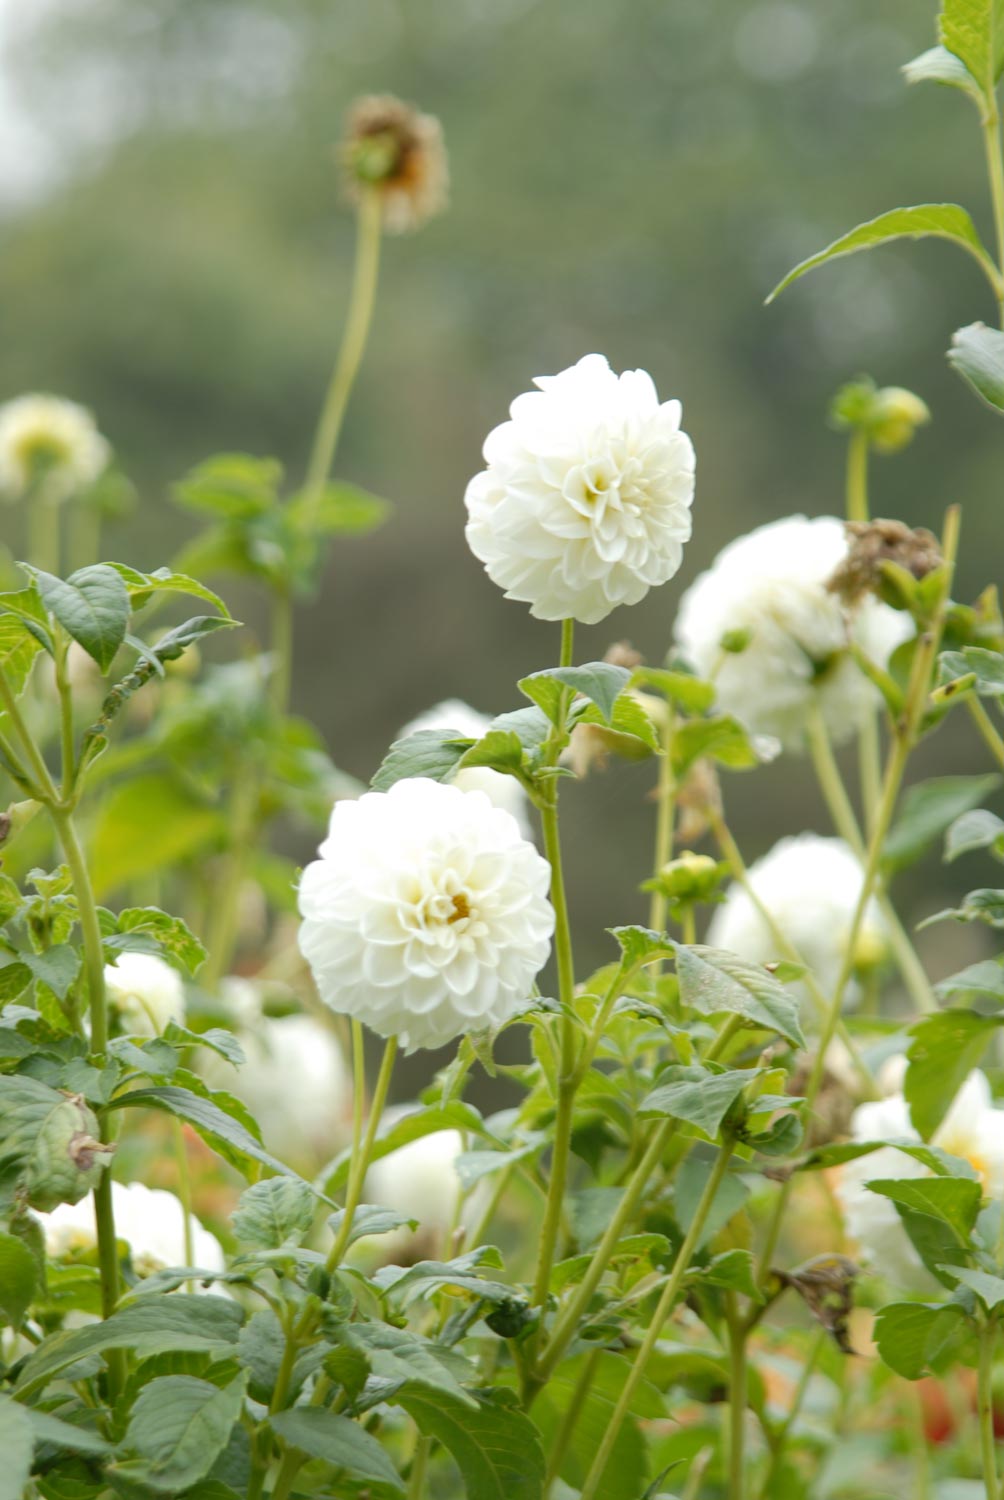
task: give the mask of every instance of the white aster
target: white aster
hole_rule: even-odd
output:
[[[892,1178],[918,1178],[932,1175],[926,1167],[890,1145],[840,1166],[835,1185],[849,1235],[857,1242],[862,1259],[890,1283],[908,1290],[930,1291],[934,1284],[904,1228],[892,1201],[866,1188],[869,1181]],[[1004,1188],[1004,1109],[994,1108],[986,1076],[977,1069],[967,1077],[930,1144],[970,1163],[979,1175],[986,1196],[999,1199]],[[859,1106],[851,1120],[852,1140],[920,1143],[921,1138],[911,1123],[908,1104],[901,1092]]]
[[[838,742],[852,734],[881,699],[848,650],[852,639],[878,666],[885,666],[892,651],[913,632],[909,617],[869,596],[850,612],[825,585],[848,553],[844,524],[835,518],[796,515],[766,524],[728,544],[682,596],[676,624],[677,647],[701,676],[714,679],[719,708],[738,717],[753,732],[777,737],[788,750],[803,746],[810,707],[817,702],[832,738]],[[736,633],[749,633],[749,644],[739,653],[723,652],[722,639]]]
[[[498,1026],[518,1012],[529,997],[533,981],[548,956],[555,918],[547,896],[551,868],[521,833],[515,819],[480,792],[467,792],[422,777],[399,781],[388,791],[336,803],[319,859],[305,869],[299,891],[301,951],[311,967],[320,996],[333,1010],[354,1016],[385,1037],[397,1036],[406,1049],[441,1046],[464,1034]]]
[[[111,453],[108,443],[98,430],[90,412],[78,404],[52,395],[29,394],[17,398],[0,407],[0,495],[9,500],[16,500],[37,482],[45,498],[61,501],[96,480],[107,465]]]
[[[862,865],[844,840],[805,833],[780,840],[768,853],[749,867],[748,876],[752,891],[812,971],[825,995],[832,995],[838,981],[862,886]],[[734,883],[728,889],[724,903],[715,908],[706,939],[710,945],[734,952],[752,963],[764,964],[784,959],[770,927],[746,890]],[[886,926],[874,899],[868,903],[858,935],[856,952],[871,959],[882,953],[886,944]],[[849,986],[846,998],[852,1001],[856,992]]]
[[[132,1266],[139,1276],[145,1276],[162,1269],[187,1265],[184,1230],[184,1211],[180,1201],[173,1193],[160,1189],[151,1189],[140,1183],[124,1184],[112,1181],[112,1201],[117,1239],[129,1243]],[[63,1204],[50,1213],[41,1215],[47,1255],[54,1260],[92,1251],[97,1245],[93,1195],[88,1195],[75,1205]],[[225,1265],[223,1250],[218,1240],[191,1214],[190,1224],[194,1254],[192,1264],[203,1270],[223,1270]]]
[[[492,430],[483,447],[486,468],[470,481],[466,494],[468,544],[507,597],[529,603],[534,617],[549,620],[573,618],[588,625],[603,620],[617,605],[638,603],[650,589],[671,579],[680,567],[684,542],[691,536],[695,460],[691,440],[680,430],[681,406],[677,400],[660,403],[651,377],[641,369],[616,375],[602,355],[592,353],[556,376],[535,378],[536,391],[517,396],[510,409],[511,419]]]
[[[185,998],[183,981],[177,970],[156,955],[127,951],[119,955],[116,963],[105,967],[105,982],[108,1001],[117,1013],[121,1030],[126,1034],[146,1036],[160,1036],[171,1021],[183,1026],[185,1017]]]
[[[485,767],[469,767],[456,772],[450,782],[464,791],[483,791],[493,804],[511,813],[519,825],[524,837],[531,838],[532,830],[528,814],[528,800],[524,788],[516,778]],[[400,732],[399,739],[424,731],[457,731],[461,737],[479,739],[487,733],[492,721],[489,716],[481,713],[459,699],[446,700],[414,718]]]

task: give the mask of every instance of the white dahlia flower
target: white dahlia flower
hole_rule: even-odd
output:
[[[484,767],[469,767],[456,772],[450,782],[464,791],[482,790],[494,805],[511,813],[516,820],[524,837],[533,837],[528,812],[528,800],[524,788],[515,777]],[[424,731],[456,731],[463,737],[480,738],[490,729],[491,719],[457,698],[445,701],[414,718],[400,732],[399,739]]]
[[[467,792],[423,778],[401,780],[388,791],[336,803],[319,859],[305,868],[300,887],[300,947],[311,968],[322,1000],[336,1011],[357,1017],[383,1037],[397,1036],[406,1049],[440,1046],[463,1034],[501,1025],[526,1003],[535,976],[547,959],[555,919],[547,895],[551,868],[532,845],[523,839],[515,819],[480,792]]]
[[[274,1018],[263,1014],[256,986],[240,979],[227,979],[220,989],[240,1015],[237,1032],[246,1061],[237,1068],[207,1049],[201,1049],[200,1073],[211,1088],[221,1088],[243,1100],[257,1121],[269,1150],[289,1163],[330,1159],[347,1140],[352,1114],[352,1080],[336,1038],[313,1016],[297,1013]],[[237,991],[246,989],[255,993],[246,1001]]]
[[[838,981],[862,885],[862,865],[844,840],[806,833],[781,839],[768,853],[749,867],[748,876],[753,892],[812,971],[825,995],[831,995]],[[707,943],[736,953],[748,961],[762,965],[783,959],[770,927],[745,889],[734,883],[727,890],[725,901],[715,909],[707,934]],[[867,905],[856,943],[857,962],[870,965],[886,950],[886,925],[875,900]],[[854,991],[849,987],[846,998],[853,1001]]]
[[[679,571],[684,544],[691,536],[695,460],[691,440],[680,430],[681,406],[677,400],[660,403],[651,377],[641,369],[616,376],[602,355],[592,353],[556,376],[535,378],[539,391],[519,395],[510,408],[511,419],[490,432],[483,449],[486,467],[469,482],[465,499],[469,517],[465,535],[472,550],[508,598],[530,603],[532,615],[545,620],[572,618],[588,625],[603,620],[617,605],[638,603],[651,587],[665,583]]]
[[[112,1181],[112,1198],[117,1238],[129,1244],[133,1267],[139,1276],[145,1276],[162,1269],[185,1266],[184,1210],[180,1201],[173,1193],[160,1189],[151,1189],[140,1183],[124,1184]],[[93,1195],[88,1195],[75,1205],[62,1204],[50,1213],[39,1215],[43,1228],[47,1256],[54,1259],[92,1251],[97,1243]],[[218,1240],[192,1214],[190,1222],[194,1255],[193,1264],[203,1270],[222,1271],[225,1266],[223,1250]]]
[[[409,1219],[417,1220],[419,1227],[415,1237],[407,1228],[382,1237],[374,1245],[384,1257],[392,1260],[401,1254],[415,1241],[422,1252],[437,1253],[443,1248],[442,1239],[453,1223],[460,1191],[460,1181],[455,1168],[456,1159],[464,1149],[460,1132],[447,1130],[420,1137],[372,1164],[367,1175],[365,1195],[368,1202],[391,1208]],[[409,1113],[409,1109],[388,1112],[388,1123],[392,1124]]]
[[[836,1192],[844,1214],[848,1234],[857,1242],[862,1259],[893,1285],[914,1291],[930,1290],[934,1283],[908,1236],[892,1201],[867,1189],[868,1181],[892,1178],[917,1178],[931,1175],[927,1168],[890,1145],[842,1165],[836,1176]],[[930,1144],[969,1162],[980,1177],[985,1194],[998,1200],[1004,1190],[1004,1110],[993,1106],[989,1085],[983,1072],[973,1071],[964,1082]],[[921,1139],[911,1123],[908,1104],[902,1093],[860,1105],[852,1116],[851,1135],[857,1141],[902,1141],[917,1145]]]
[[[0,407],[0,494],[9,499],[17,499],[37,482],[47,498],[61,500],[96,480],[109,462],[110,450],[107,441],[98,431],[91,413],[76,403],[52,395],[30,394],[15,399]]]
[[[183,1026],[185,1018],[185,995],[183,981],[178,971],[158,956],[139,952],[125,951],[118,956],[116,963],[105,967],[105,982],[108,1001],[117,1013],[122,1031],[128,1034],[147,1036],[159,1036],[171,1021]]]
[[[700,675],[715,681],[718,707],[738,717],[752,732],[776,736],[788,750],[803,745],[809,707],[818,702],[831,737],[838,741],[851,735],[880,700],[877,691],[855,662],[848,649],[852,640],[878,665],[884,667],[892,651],[913,631],[909,617],[869,596],[849,611],[826,584],[848,553],[844,524],[835,518],[794,515],[762,526],[728,544],[682,596],[676,624],[676,645]],[[739,653],[723,651],[722,639],[745,632],[749,643]]]

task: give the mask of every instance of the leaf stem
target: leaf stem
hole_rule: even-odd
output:
[[[997,765],[1004,771],[1004,741],[986,710],[982,702],[974,693],[966,698],[967,707],[979,732]]]
[[[851,432],[848,445],[846,479],[846,513],[848,521],[869,522],[868,479],[869,434],[863,427],[856,427]]]
[[[708,1179],[674,1263],[671,1275],[664,1288],[649,1325],[605,1430],[580,1496],[580,1500],[595,1500],[623,1423],[664,1325],[671,1312],[719,1188],[727,1172],[734,1144],[728,1140],[720,1150],[714,1167]]]
[[[386,1042],[376,1084],[374,1088],[367,1127],[360,1141],[355,1131],[344,1210],[340,1228],[326,1260],[326,1269],[331,1272],[337,1269],[351,1240],[354,1214],[360,1203],[373,1146],[388,1094],[397,1052],[397,1039],[392,1037]],[[352,1019],[353,1035],[354,1088],[358,1097],[365,1097],[365,1079],[361,1023]]]
[[[992,1377],[997,1328],[992,1317],[988,1317],[981,1327],[979,1339],[978,1398],[982,1470],[987,1500],[997,1500],[1000,1494],[996,1460]]]
[[[672,856],[677,786],[672,763],[671,750],[675,724],[675,716],[671,702],[666,698],[667,717],[661,728],[661,746],[663,753],[660,761],[657,794],[657,818],[652,874],[657,878]],[[658,932],[665,931],[667,915],[667,898],[663,890],[656,887],[651,892],[649,915],[649,927]]]
[[[728,1494],[729,1500],[743,1500],[745,1489],[745,1434],[748,1393],[747,1351],[748,1331],[742,1318],[737,1314],[735,1294],[727,1292],[725,1301],[729,1356],[729,1391]]]

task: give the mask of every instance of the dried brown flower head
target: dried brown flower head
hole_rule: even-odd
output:
[[[883,581],[883,564],[893,563],[919,580],[939,566],[943,560],[938,539],[926,528],[911,529],[900,521],[879,519],[871,522],[849,522],[846,528],[850,544],[847,557],[829,580],[827,586],[830,591],[838,594],[845,604],[852,605],[869,593],[880,594]]]
[[[347,115],[345,137],[339,150],[351,196],[357,201],[364,186],[377,187],[381,199],[384,229],[393,234],[415,230],[445,208],[448,196],[448,164],[440,122],[389,94],[360,97],[351,107]]]

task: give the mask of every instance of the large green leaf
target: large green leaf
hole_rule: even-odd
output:
[[[532,674],[518,682],[519,689],[545,713],[552,722],[557,722],[563,697],[567,697],[565,690],[570,689],[590,700],[598,709],[604,722],[611,723],[615,702],[630,680],[630,673],[626,668],[605,662],[590,662],[577,667],[562,667],[545,669]]]
[[[927,1178],[873,1179],[865,1183],[869,1190],[886,1198],[912,1213],[933,1218],[945,1224],[958,1238],[960,1243],[968,1241],[982,1202],[982,1190],[979,1182],[968,1178],[944,1176]]]
[[[17,1330],[20,1326],[24,1315],[30,1305],[37,1285],[38,1271],[34,1257],[22,1239],[8,1233],[0,1233],[0,1315]]]
[[[894,871],[913,863],[928,847],[941,837],[952,822],[964,813],[979,806],[1000,784],[1001,778],[995,774],[971,776],[945,776],[929,779],[913,786],[905,793],[897,818],[886,839],[883,850],[883,860],[887,870]]]
[[[423,730],[393,743],[371,783],[373,790],[386,791],[398,781],[409,777],[427,777],[441,782],[448,779],[473,741],[461,733],[447,728],[442,730]]]
[[[107,672],[125,638],[130,612],[129,596],[125,584],[116,569],[106,564],[97,564],[77,570],[65,580],[40,570],[33,571],[39,591],[46,607],[70,635],[95,661],[103,673]]]
[[[956,204],[936,203],[897,208],[864,223],[837,239],[824,249],[804,260],[785,276],[766,299],[769,304],[786,288],[810,270],[831,260],[905,238],[939,237],[955,243],[974,257],[991,280],[996,283],[998,275],[989,254],[983,245],[968,212]]]
[[[994,1031],[1004,1020],[1004,1016],[984,1017],[969,1009],[955,1009],[926,1016],[914,1025],[904,1089],[914,1126],[923,1139],[929,1140],[944,1118],[959,1089],[972,1069],[978,1064]]]
[[[42,648],[39,641],[23,621],[12,613],[0,614],[0,667],[13,693],[17,696],[23,691],[29,677],[35,656]]]
[[[206,850],[225,830],[225,821],[217,808],[199,799],[177,779],[151,773],[119,784],[100,805],[92,846],[94,879],[99,896]]]
[[[151,1380],[142,1389],[134,1402],[125,1438],[126,1447],[139,1455],[140,1462],[128,1462],[118,1465],[118,1472],[132,1481],[173,1496],[205,1477],[227,1444],[241,1413],[249,1376],[243,1371],[234,1381],[222,1388],[190,1375],[170,1375]]]
[[[221,597],[198,580],[185,573],[176,571],[168,567],[161,567],[148,574],[122,564],[109,562],[108,567],[114,569],[125,584],[132,608],[137,611],[143,608],[154,593],[176,593],[200,599],[213,605],[225,619],[229,619],[229,612]]]
[[[577,1404],[578,1417],[561,1461],[560,1476],[575,1492],[582,1488],[625,1384],[630,1367],[622,1355],[600,1349],[564,1362],[550,1376],[533,1407],[533,1420],[541,1433],[546,1451],[553,1451],[564,1420]],[[603,1500],[638,1500],[645,1495],[648,1474],[647,1445],[637,1420],[656,1422],[666,1417],[666,1402],[653,1382],[643,1379],[636,1390],[625,1422],[621,1427],[602,1481]],[[588,1361],[590,1367],[588,1385],[583,1389],[582,1377]]]
[[[939,21],[939,40],[946,49],[960,59],[989,100],[1004,63],[1004,0],[943,0]]]
[[[956,330],[948,356],[949,363],[967,382],[981,399],[994,410],[1004,413],[1004,333],[978,322]]]
[[[0,1500],[23,1500],[31,1469],[34,1442],[31,1422],[26,1408],[5,1396],[0,1396],[0,1452],[3,1460],[0,1464]]]
[[[439,1441],[450,1452],[462,1474],[467,1500],[542,1500],[546,1464],[539,1437],[533,1422],[519,1410],[511,1393],[502,1391],[478,1392],[478,1411],[472,1412],[467,1406],[441,1393],[434,1398],[425,1391],[407,1388],[392,1399],[409,1413],[422,1433]]]
[[[702,1015],[729,1013],[743,1017],[749,1024],[771,1030],[797,1046],[804,1046],[804,1039],[799,1022],[797,1002],[765,968],[748,962],[727,951],[703,945],[681,945],[676,947],[676,964],[682,1003]]]
[[[174,498],[186,508],[231,520],[242,520],[264,513],[277,504],[279,487],[283,474],[282,464],[278,460],[239,453],[222,453],[211,456],[188,473],[173,489]]]
[[[642,1101],[638,1112],[644,1117],[654,1116],[681,1119],[695,1126],[713,1141],[717,1137],[723,1121],[748,1084],[760,1075],[760,1069],[714,1071],[706,1066],[672,1066],[661,1073],[655,1088]]]
[[[956,1304],[928,1304],[916,1302],[888,1303],[878,1314],[875,1325],[875,1339],[881,1357],[888,1366],[908,1380],[916,1380],[926,1373],[939,1354],[965,1323],[964,1311]]]
[[[232,1217],[233,1233],[242,1245],[268,1249],[290,1243],[299,1244],[311,1229],[316,1207],[315,1195],[307,1184],[287,1177],[276,1177],[255,1184],[245,1190]]]
[[[976,850],[987,849],[998,859],[1004,858],[1004,822],[995,814],[985,809],[973,809],[954,821],[947,831],[945,841],[945,860],[950,863],[963,854]]]
[[[301,1407],[274,1414],[269,1420],[272,1427],[288,1446],[298,1449],[310,1457],[323,1460],[359,1479],[372,1481],[403,1492],[404,1485],[383,1447],[356,1422],[344,1416],[316,1407]]]
[[[359,1323],[348,1325],[345,1337],[351,1346],[364,1354],[374,1374],[391,1381],[406,1382],[435,1391],[444,1391],[466,1406],[476,1410],[477,1402],[461,1385],[460,1380],[465,1379],[473,1383],[476,1378],[476,1370],[459,1351],[420,1336],[408,1330],[377,1323]]]

